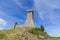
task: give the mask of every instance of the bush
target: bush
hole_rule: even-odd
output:
[[[44,31],[44,27],[45,26],[41,25],[40,29],[43,33]]]
[[[40,29],[38,28],[33,28],[27,31],[33,34],[39,35],[40,33]]]

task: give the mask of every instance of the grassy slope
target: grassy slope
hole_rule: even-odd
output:
[[[4,30],[0,30],[0,40],[22,40],[22,37],[21,37],[24,32],[32,28],[16,28],[16,29]],[[48,37],[44,39],[41,39],[37,38],[40,40],[60,40],[60,38],[48,38]],[[30,36],[29,40],[34,40],[35,36],[36,35],[30,34],[31,38]],[[46,33],[45,35],[47,35]]]

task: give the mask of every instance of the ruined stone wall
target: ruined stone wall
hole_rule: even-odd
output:
[[[16,26],[17,27],[35,27],[34,22],[34,15],[33,10],[27,10],[27,17],[25,23],[26,24],[20,25],[15,24],[14,27]]]

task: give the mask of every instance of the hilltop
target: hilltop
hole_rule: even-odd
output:
[[[41,28],[16,28],[14,29],[13,27],[12,29],[6,30],[0,30],[0,40],[60,40],[60,38],[57,38],[51,37],[46,33],[48,32],[43,32],[39,29]]]

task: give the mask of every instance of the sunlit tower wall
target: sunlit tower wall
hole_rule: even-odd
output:
[[[27,17],[26,21],[24,25],[27,27],[35,27],[34,22],[34,13],[32,9],[28,10],[27,11]]]

